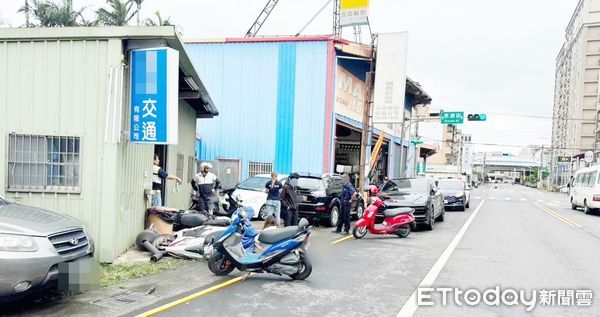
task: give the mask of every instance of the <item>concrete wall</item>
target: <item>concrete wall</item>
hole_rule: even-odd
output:
[[[166,183],[166,197],[165,206],[173,207],[179,209],[186,209],[190,205],[192,189],[191,184],[191,179],[189,176],[191,166],[193,176],[194,164],[189,165],[189,162],[195,163],[196,122],[195,111],[183,101],[179,103],[179,141],[177,145],[168,145],[168,162],[167,173],[175,175],[177,174],[178,153],[183,156],[181,175],[179,175],[183,182],[180,186],[175,186],[175,181],[169,180]],[[200,120],[199,123],[201,124],[206,121]]]

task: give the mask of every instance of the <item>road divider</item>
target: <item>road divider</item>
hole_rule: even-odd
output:
[[[541,204],[539,200],[533,203],[536,205],[536,206],[552,216],[566,224],[572,227],[579,228],[583,227],[582,226],[573,221],[566,217],[565,217],[554,211]]]
[[[408,317],[413,316],[417,309],[417,289],[425,287],[431,287],[437,278],[437,277],[447,262],[461,240],[474,219],[481,209],[485,201],[485,199],[480,202],[478,206],[471,216],[467,220],[442,254],[435,263],[404,305],[396,317]]]

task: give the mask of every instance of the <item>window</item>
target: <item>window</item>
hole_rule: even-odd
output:
[[[269,177],[265,177],[253,176],[244,181],[236,186],[236,188],[243,189],[243,190],[264,191],[266,183],[272,178]]]
[[[178,178],[183,180],[184,161],[184,155],[180,153],[177,154],[176,174],[176,175]]]
[[[187,181],[188,183],[191,182],[195,174],[195,169],[194,171],[195,165],[195,160],[194,156],[189,156],[188,159],[188,168]]]
[[[597,172],[589,172],[589,177],[587,185],[589,187],[593,187],[594,184],[596,180],[596,176]]]
[[[428,195],[430,190],[428,183],[428,180],[421,178],[417,179],[398,179],[390,180],[384,187],[381,191],[383,192],[390,193],[390,195],[396,195],[419,194],[424,194]]]
[[[28,191],[51,192],[80,192],[80,137],[26,135],[10,134],[8,149],[8,191]]]
[[[249,162],[248,166],[249,170],[249,177],[252,177],[256,175],[263,174],[270,174],[273,170],[273,163],[261,162]]]

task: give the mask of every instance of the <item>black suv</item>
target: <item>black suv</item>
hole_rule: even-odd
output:
[[[328,226],[337,226],[340,219],[341,210],[342,180],[340,175],[336,174],[326,174],[319,176],[308,174],[301,174],[299,179],[297,188],[298,198],[298,209],[299,217],[303,217],[312,220],[320,221]],[[358,201],[354,202],[351,208],[351,214],[361,218],[365,208],[363,198],[359,195]]]

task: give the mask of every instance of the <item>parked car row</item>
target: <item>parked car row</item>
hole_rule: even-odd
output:
[[[444,221],[446,210],[453,209],[463,211],[470,206],[470,195],[471,187],[459,179],[444,179],[436,181],[426,178],[402,178],[389,180],[382,188],[379,195],[386,197],[385,204],[385,209],[391,209],[401,207],[409,207],[413,209],[417,224],[421,225],[427,230],[432,230],[436,221]]]
[[[336,226],[340,218],[341,206],[342,183],[341,176],[337,174],[326,174],[320,175],[300,174],[297,187],[298,203],[298,211],[299,217],[307,218],[309,220],[317,221],[328,226]],[[260,174],[251,177],[236,185],[232,195],[240,198],[247,206],[259,211],[255,214],[255,218],[262,219],[266,218],[266,206],[267,194],[265,191],[265,184],[271,180],[270,174]],[[365,202],[361,196],[353,204],[350,215],[360,218],[365,208]],[[224,210],[228,210],[228,203],[225,196],[220,196],[220,205]],[[287,182],[289,175],[279,175],[278,180],[283,183]]]

